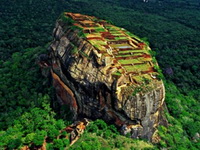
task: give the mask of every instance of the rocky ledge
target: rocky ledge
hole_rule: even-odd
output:
[[[161,111],[165,96],[165,92],[162,80],[160,79],[159,68],[155,58],[151,56],[152,52],[147,43],[146,43],[134,35],[122,28],[117,27],[104,20],[89,16],[71,13],[63,13],[56,22],[56,26],[53,32],[54,39],[50,47],[50,56],[51,73],[53,80],[53,84],[56,90],[57,99],[60,103],[69,105],[73,115],[74,120],[86,117],[92,119],[101,118],[107,122],[115,124],[120,130],[124,134],[130,133],[133,138],[145,138],[151,141],[156,129],[162,119]]]

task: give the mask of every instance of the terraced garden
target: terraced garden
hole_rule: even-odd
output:
[[[152,57],[150,54],[150,49],[147,44],[136,36],[122,28],[113,25],[103,20],[98,19],[94,17],[79,14],[69,13],[65,13],[65,18],[73,20],[73,26],[82,30],[81,31],[85,35],[83,36],[89,43],[93,45],[99,54],[102,54],[103,57],[110,57],[110,62],[108,63],[106,68],[109,69],[105,72],[112,72],[113,75],[120,77],[122,74],[129,75],[137,82],[144,78],[155,79],[153,78],[157,73],[154,68],[154,64],[152,61]],[[152,74],[154,75],[152,78]],[[117,72],[116,70],[117,67]]]

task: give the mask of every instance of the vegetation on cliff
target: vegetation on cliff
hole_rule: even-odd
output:
[[[199,2],[194,0],[180,1],[176,0],[164,0],[157,3],[146,3],[136,0],[118,0],[114,1],[108,0],[95,1],[79,0],[69,0],[65,1],[57,0],[31,1],[23,0],[1,0],[0,3],[0,59],[0,134],[0,149],[6,148],[11,149],[18,148],[23,145],[32,143],[34,138],[35,143],[40,143],[46,134],[46,129],[39,127],[42,125],[51,126],[60,122],[66,126],[70,123],[67,121],[58,121],[62,118],[67,119],[65,109],[58,109],[57,104],[51,103],[53,110],[57,110],[55,115],[49,107],[51,94],[47,84],[41,74],[39,68],[35,63],[35,59],[39,53],[44,53],[44,48],[47,42],[51,41],[51,35],[55,21],[62,11],[77,12],[96,16],[110,20],[116,25],[123,27],[135,33],[141,37],[144,36],[148,38],[151,46],[157,53],[156,57],[164,72],[166,79],[166,102],[169,112],[165,112],[170,124],[168,128],[161,127],[159,133],[162,140],[156,145],[159,149],[165,147],[173,149],[200,149],[198,132],[199,133],[200,114],[199,109],[200,90],[199,61],[199,50],[200,36],[199,19],[200,15],[199,8]],[[108,143],[108,150],[110,141],[97,135],[97,133],[87,133],[82,136],[86,139],[86,144],[78,141],[74,147],[80,144],[83,144],[82,148],[89,145],[94,141],[98,147],[99,142],[103,145]],[[136,141],[136,145],[132,146],[136,149],[139,142],[144,143],[141,141]],[[152,148],[151,144],[146,143],[148,148]],[[62,143],[57,139],[54,143]],[[124,137],[126,141],[134,142]]]

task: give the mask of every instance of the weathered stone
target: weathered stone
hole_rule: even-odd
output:
[[[151,49],[141,40],[127,31],[109,24],[105,21],[99,20],[93,17],[77,14],[65,13],[65,20],[59,19],[54,30],[54,40],[50,46],[51,72],[53,79],[53,84],[56,90],[57,97],[61,102],[69,105],[74,115],[74,120],[79,117],[86,117],[92,119],[101,118],[108,122],[113,123],[117,126],[120,127],[123,134],[130,132],[135,139],[139,137],[151,140],[152,136],[160,122],[159,116],[165,97],[165,92],[162,80],[157,78],[158,73],[154,68],[157,63],[153,63],[150,53]],[[74,22],[69,21],[74,20]]]

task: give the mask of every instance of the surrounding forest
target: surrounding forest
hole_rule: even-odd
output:
[[[143,2],[143,0],[41,0],[1,0],[0,3],[0,149],[19,149],[25,145],[31,146],[34,148],[40,147],[47,136],[47,149],[74,149],[87,150],[100,149],[104,150],[119,149],[159,149],[163,148],[176,149],[200,149],[200,72],[200,48],[200,4],[199,0],[149,0],[149,2]],[[156,52],[156,57],[165,77],[166,97],[166,107],[165,114],[169,124],[168,128],[161,126],[158,133],[161,139],[159,143],[153,145],[143,139],[131,139],[120,135],[115,127],[107,124],[101,120],[97,120],[91,123],[78,142],[69,148],[69,140],[60,138],[61,136],[59,131],[71,123],[70,118],[70,112],[67,111],[67,106],[60,107],[55,101],[54,90],[49,79],[42,76],[40,67],[37,63],[38,56],[43,53],[47,53],[48,46],[52,39],[52,33],[57,17],[64,11],[81,13],[96,16],[100,18],[108,20],[115,25],[125,28],[150,43],[150,47]]]

